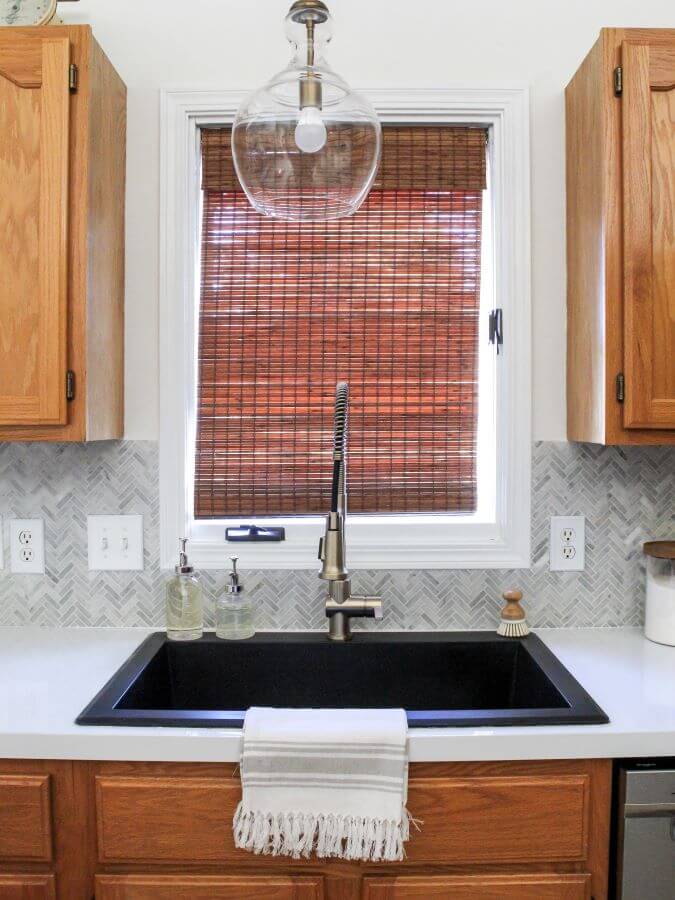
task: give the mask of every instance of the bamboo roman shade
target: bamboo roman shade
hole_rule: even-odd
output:
[[[476,506],[476,449],[482,193],[486,182],[486,131],[478,128],[398,126],[384,128],[383,157],[375,187],[356,216],[332,222],[294,223],[262,217],[252,209],[238,183],[232,163],[229,128],[202,130],[203,205],[194,514],[199,518],[325,514],[330,502],[333,401],[336,381],[348,381],[351,390],[348,464],[349,510],[353,513],[470,512]]]

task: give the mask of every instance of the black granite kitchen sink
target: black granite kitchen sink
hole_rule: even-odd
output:
[[[607,716],[536,635],[520,639],[500,638],[492,632],[448,633],[357,633],[349,644],[330,643],[324,634],[290,633],[263,633],[243,642],[222,641],[210,634],[195,642],[170,642],[163,633],[151,634],[78,717],[79,725],[206,727],[242,727],[245,712],[250,706],[349,708],[405,708],[411,727],[448,726],[586,724],[608,723]]]

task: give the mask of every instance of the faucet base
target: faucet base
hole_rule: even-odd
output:
[[[349,642],[352,638],[350,626],[349,616],[341,612],[333,613],[329,618],[329,625],[328,638],[333,641],[340,642]]]

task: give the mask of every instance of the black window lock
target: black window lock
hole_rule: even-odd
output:
[[[285,540],[285,529],[282,527],[262,527],[254,525],[241,525],[234,527],[227,527],[225,534],[227,542],[280,542]]]

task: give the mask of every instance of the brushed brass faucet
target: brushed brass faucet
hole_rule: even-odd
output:
[[[337,641],[347,641],[351,639],[350,621],[351,617],[366,617],[381,619],[383,615],[382,599],[378,597],[351,595],[351,581],[346,564],[345,524],[347,509],[347,480],[346,471],[349,389],[347,383],[339,382],[336,389],[334,428],[333,470],[331,499],[331,508],[326,520],[325,532],[319,543],[319,558],[323,565],[318,577],[328,582],[328,595],[326,599],[325,611],[329,622],[328,638]]]

